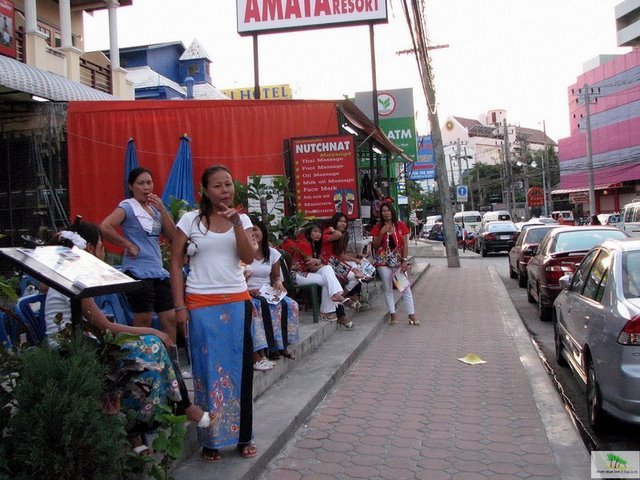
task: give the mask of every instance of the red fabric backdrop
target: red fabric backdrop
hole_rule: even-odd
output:
[[[161,195],[177,152],[180,138],[185,133],[190,137],[193,159],[194,187],[198,193],[202,171],[209,165],[223,164],[230,168],[234,177],[244,183],[249,175],[275,175],[284,173],[284,140],[289,138],[322,135],[334,135],[338,133],[338,116],[335,101],[284,100],[280,101],[225,101],[134,101],[112,102],[69,102],[68,118],[69,181],[71,216],[82,215],[85,220],[99,223],[123,198],[124,158],[128,140],[135,138],[139,165],[150,169],[153,174],[156,194]]]

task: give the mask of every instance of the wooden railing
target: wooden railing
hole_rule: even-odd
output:
[[[16,55],[16,59],[22,63],[26,63],[26,54],[25,35],[22,27],[18,27],[15,32]]]
[[[83,84],[100,91],[111,94],[112,92],[112,76],[109,67],[105,67],[92,62],[84,58],[80,58],[80,82]]]
[[[80,58],[80,82],[83,84],[100,91],[111,94],[112,92],[112,75],[109,67],[99,65],[84,58]],[[25,34],[23,29],[20,26],[15,32],[16,54],[16,59],[22,63],[26,63],[26,47]]]

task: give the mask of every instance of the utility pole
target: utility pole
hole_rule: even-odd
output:
[[[475,210],[475,207],[473,195],[472,188],[471,189],[472,183],[471,176],[469,168],[469,158],[472,158],[468,155],[467,154],[467,150],[465,146],[464,148],[464,157],[466,166],[467,176],[469,185],[469,194],[471,201],[471,211]]]
[[[417,47],[415,53],[418,68],[422,81],[422,85],[427,107],[436,167],[436,177],[442,210],[442,216],[445,234],[445,245],[448,267],[460,268],[460,262],[457,245],[456,232],[453,217],[450,192],[448,186],[445,155],[437,110],[437,104],[433,82],[433,75],[431,61],[428,55],[428,42],[426,32],[426,26],[423,15],[423,11],[419,8],[417,2],[412,2],[411,7],[407,9],[407,21],[414,43]]]
[[[549,214],[547,196],[548,194],[550,197],[550,193],[547,192],[547,184],[546,179],[548,176],[548,164],[549,162],[547,148],[546,124],[543,119],[542,125],[543,123],[544,149],[542,159],[542,176],[544,199],[544,216],[548,218]]]
[[[586,122],[586,143],[587,163],[588,171],[589,193],[589,211],[590,215],[596,214],[595,197],[594,171],[592,148],[590,113],[590,89],[589,84],[584,84],[584,94]]]
[[[504,183],[506,198],[507,211],[512,215],[511,200],[510,196],[511,188],[510,149],[509,144],[509,140],[508,129],[506,119],[503,119],[503,132],[504,142],[503,140],[504,154],[505,170]]]

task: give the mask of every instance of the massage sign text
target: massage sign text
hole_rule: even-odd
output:
[[[306,217],[330,218],[336,212],[344,213],[349,219],[359,218],[359,212],[357,197],[357,187],[355,175],[355,150],[353,137],[348,135],[308,138],[290,139],[298,211],[304,211]]]

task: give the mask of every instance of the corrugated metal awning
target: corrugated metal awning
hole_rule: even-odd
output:
[[[552,190],[551,193],[553,195],[557,195],[574,193],[583,192],[588,192],[590,187],[581,187],[561,189]],[[594,186],[594,190],[602,190],[616,188],[620,188],[622,185],[619,183],[615,183],[613,184],[607,184]]]
[[[53,101],[90,100],[120,100],[114,96],[94,89],[56,74],[39,69],[5,56],[0,56],[0,93],[5,97],[12,94],[25,93]]]
[[[384,148],[397,157],[399,157],[406,162],[412,162],[415,160],[405,154],[403,150],[398,147],[388,139],[382,130],[371,122],[364,113],[355,106],[355,104],[348,100],[342,100],[337,103],[338,110],[357,128],[373,139]]]

